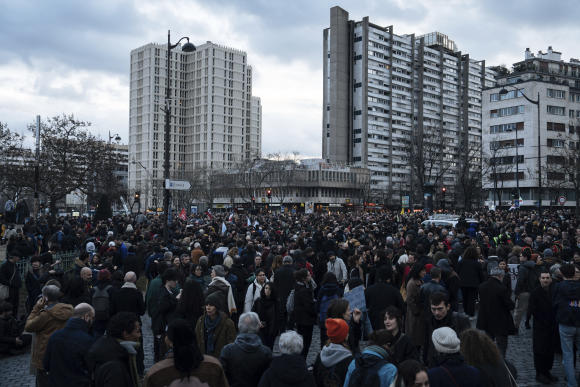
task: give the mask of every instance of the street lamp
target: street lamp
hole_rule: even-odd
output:
[[[119,134],[117,134],[111,135],[111,132],[109,130],[108,135],[108,143],[111,144],[111,140],[113,139],[117,142],[120,142],[121,140],[121,138]]]
[[[183,39],[188,40],[182,47],[182,52],[194,52],[197,48],[190,42],[188,37],[183,37],[178,40],[176,44],[171,45],[170,30],[168,30],[167,51],[167,61],[165,109],[164,146],[164,182],[165,186],[164,193],[164,206],[165,218],[163,234],[164,240],[167,244],[169,237],[169,209],[170,193],[165,182],[170,178],[170,123],[171,105],[170,101],[171,97],[171,50],[178,46]]]
[[[538,92],[537,96],[537,100],[532,100],[521,91],[514,86],[506,85],[506,86],[516,90],[516,97],[519,93],[529,102],[537,106],[537,127],[538,131],[537,136],[537,156],[538,160],[537,164],[538,170],[538,192],[539,196],[538,205],[538,213],[541,218],[542,210],[542,201],[541,160],[541,134],[540,111],[540,93]],[[516,165],[518,168],[517,151],[518,147],[517,140],[517,127],[516,130]],[[499,92],[500,95],[504,95],[508,93],[508,91],[506,88],[502,88]],[[517,177],[518,201],[520,196],[519,187],[519,174],[518,172]]]

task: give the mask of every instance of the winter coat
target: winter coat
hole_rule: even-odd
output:
[[[152,326],[153,331],[157,333],[165,332],[166,327],[174,320],[178,317],[176,312],[178,301],[175,294],[167,289],[164,285],[161,289],[161,293],[159,299],[158,312],[159,310],[159,317]]]
[[[471,259],[462,259],[457,266],[457,273],[460,279],[460,287],[477,288],[484,280],[483,269],[479,261]]]
[[[5,285],[12,289],[18,289],[21,287],[22,283],[16,264],[10,261],[11,260],[6,260],[0,267],[0,284]]]
[[[552,306],[552,296],[554,292],[555,284],[553,283],[546,289],[539,286],[531,292],[528,305],[528,316],[533,316],[533,353],[548,353],[552,351],[558,342],[558,325],[556,321],[556,316],[554,308]]]
[[[137,289],[133,283],[128,282],[124,284],[120,290],[116,291],[110,301],[110,315],[112,316],[119,312],[130,312],[134,313],[138,316],[144,315],[145,311],[145,303],[141,291]]]
[[[91,347],[87,356],[87,362],[89,367],[89,371],[94,373],[95,387],[138,387],[138,376],[136,366],[136,353],[135,346],[137,343],[125,341],[120,341],[114,338],[107,336],[102,336]]]
[[[250,286],[249,284],[245,297],[243,313],[250,312],[252,309],[255,301],[260,297],[260,293],[262,289],[263,285],[261,285],[256,278]]]
[[[308,371],[305,359],[299,354],[293,355],[284,354],[273,358],[269,368],[265,371],[260,380],[258,387],[315,387],[314,379],[309,371]]]
[[[27,319],[25,326],[25,331],[33,333],[36,333],[36,339],[31,358],[31,365],[37,369],[43,369],[43,359],[50,336],[56,331],[63,328],[68,320],[73,314],[73,309],[72,305],[61,303],[56,304],[45,307],[36,303]]]
[[[516,297],[523,293],[528,293],[534,290],[539,284],[539,277],[536,271],[536,266],[535,262],[531,261],[527,261],[519,265],[518,272],[518,276],[515,288],[515,292]]]
[[[52,386],[64,386],[68,385],[81,386],[88,386],[90,382],[90,376],[88,366],[86,362],[86,355],[96,338],[88,333],[89,327],[85,321],[79,318],[70,318],[64,328],[55,332],[49,339],[43,362],[44,369],[49,373],[50,382]]]
[[[304,284],[299,282],[297,282],[295,286],[294,301],[294,309],[293,314],[294,320],[297,325],[316,325],[317,313],[312,289]]]
[[[434,330],[443,327],[449,327],[453,329],[459,337],[464,330],[471,328],[471,324],[469,319],[464,313],[452,312],[450,310],[446,316],[441,320],[435,319],[431,313],[430,316],[427,320],[427,324],[425,334],[424,349],[428,351],[426,356],[427,358],[427,365],[431,366],[435,365],[436,352],[432,340],[432,334]]]
[[[295,269],[290,265],[286,264],[279,268],[275,272],[273,281],[279,294],[281,303],[285,309],[286,305],[286,301],[291,291],[294,287],[295,283],[294,277],[294,273]]]
[[[561,325],[580,327],[580,281],[565,280],[555,285],[553,296],[553,304],[556,311],[556,321]]]
[[[153,321],[157,317],[159,313],[158,309],[159,303],[159,298],[161,294],[162,282],[161,278],[162,277],[158,276],[150,281],[146,292],[146,296],[145,300],[146,302],[147,312]]]
[[[202,354],[206,354],[214,357],[219,358],[222,348],[235,341],[236,335],[236,330],[233,322],[224,312],[220,312],[221,320],[219,324],[215,329],[214,335],[215,339],[214,350],[212,353],[206,353],[205,326],[205,320],[206,314],[204,313],[198,320],[195,328],[195,332],[198,346]]]
[[[169,353],[167,358],[155,364],[150,368],[145,377],[143,387],[158,387],[167,386],[177,380],[182,380],[183,374],[175,368],[173,353]],[[221,365],[218,360],[210,356],[204,355],[203,360],[197,369],[192,370],[190,382],[196,378],[203,383],[207,383],[210,387],[227,387],[228,383]]]
[[[511,312],[516,306],[509,296],[508,289],[504,286],[500,280],[494,277],[490,277],[489,279],[480,285],[479,290],[480,301],[477,322],[477,328],[484,331],[493,337],[498,336],[505,336],[515,334],[516,330]]]
[[[416,347],[413,343],[411,337],[408,335],[403,333],[399,330],[398,334],[394,337],[390,347],[392,352],[392,358],[395,364],[399,364],[404,361],[411,359],[419,361],[419,354]]]
[[[437,366],[428,370],[428,374],[429,382],[431,387],[447,387],[451,386],[462,387],[482,387],[479,370],[476,368],[465,364],[463,357],[458,353],[445,355],[440,357],[437,363]]]
[[[258,335],[249,333],[240,333],[236,338],[234,342],[225,346],[221,351],[220,360],[222,364],[227,378],[231,387],[253,387],[257,385],[262,375],[269,366],[272,359],[272,352],[268,347],[264,346]]]
[[[332,299],[341,298],[343,295],[343,290],[338,284],[334,283],[325,283],[318,289],[318,293],[317,298],[316,307],[318,315],[318,319],[319,323],[324,324],[326,317],[326,313],[329,305]]]
[[[0,355],[3,354],[8,353],[11,349],[16,347],[16,343],[15,339],[21,335],[22,331],[22,324],[12,316],[8,317],[7,316],[0,318]]]
[[[481,383],[482,387],[508,387],[512,386],[506,363],[502,359],[501,363],[494,365],[490,364],[475,366],[479,371],[480,375]],[[517,376],[512,373],[515,377]]]
[[[407,310],[405,324],[405,331],[411,338],[414,346],[421,346],[424,344],[425,326],[425,309],[420,300],[420,283],[413,279],[410,279],[407,284],[407,296],[406,300],[407,304]]]
[[[404,302],[399,290],[389,283],[380,281],[369,287],[365,290],[365,299],[370,321],[374,331],[383,328],[383,316],[380,314],[389,306],[395,306],[402,312],[404,312]]]
[[[313,369],[313,373],[315,380],[317,386],[324,386],[325,377],[331,373],[335,375],[340,381],[344,383],[349,365],[354,357],[349,349],[340,344],[330,343],[329,345],[325,345],[317,357]]]
[[[283,326],[283,319],[282,308],[278,299],[269,299],[259,298],[255,300],[252,310],[257,313],[261,321],[265,323],[263,328],[260,329],[260,335],[263,341],[271,340],[272,344],[277,335],[280,333]]]
[[[350,362],[345,379],[344,386],[348,386],[350,382],[350,379],[355,369],[360,367],[369,368],[381,361],[387,361],[378,370],[378,379],[380,383],[380,387],[389,387],[395,382],[397,375],[397,368],[392,364],[390,362],[389,356],[384,348],[376,346],[369,346],[362,352],[360,356]]]
[[[334,262],[328,261],[327,264],[327,271],[332,273],[336,276],[338,283],[345,283],[348,279],[348,273],[344,261],[340,258],[336,256]]]
[[[233,293],[232,288],[230,284],[225,278],[216,276],[212,280],[208,287],[208,288],[204,295],[206,297],[214,292],[218,292],[221,300],[220,305],[218,309],[230,315],[236,312],[236,304]]]

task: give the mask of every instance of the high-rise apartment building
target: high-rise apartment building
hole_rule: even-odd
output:
[[[487,192],[488,204],[511,205],[519,195],[521,206],[538,206],[541,191],[542,206],[575,206],[580,187],[580,60],[572,59],[568,62],[563,61],[560,53],[549,47],[546,53],[539,51],[536,56],[527,48],[524,60],[513,64],[512,70],[504,69],[498,74],[496,86],[483,91],[483,152],[484,170],[483,187]]]
[[[414,204],[422,203],[424,194],[440,193],[445,186],[447,195],[438,195],[449,201],[468,206],[476,202],[472,181],[479,182],[481,137],[481,93],[483,88],[494,85],[494,72],[485,68],[485,61],[472,60],[469,55],[458,50],[455,43],[443,34],[436,32],[421,36],[395,34],[393,26],[384,27],[371,23],[367,16],[360,21],[349,20],[349,13],[337,6],[330,9],[330,27],[324,30],[323,39],[324,65],[322,155],[328,161],[368,167],[371,172],[371,190],[375,200],[394,206],[398,205],[403,195],[410,194]]]
[[[171,65],[169,80],[171,88],[170,155],[170,176],[176,179],[189,179],[201,169],[227,169],[247,160],[261,157],[261,112],[260,99],[252,96],[252,69],[247,62],[247,54],[240,50],[208,42],[197,47],[196,52],[182,52],[180,45],[171,51]],[[131,51],[131,69],[129,135],[129,193],[141,191],[142,208],[162,207],[163,185],[165,98],[167,75],[167,45],[151,43]]]

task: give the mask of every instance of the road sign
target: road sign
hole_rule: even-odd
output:
[[[165,189],[174,190],[189,190],[191,186],[189,182],[187,181],[174,180],[166,179],[165,182]]]
[[[565,196],[559,196],[558,201],[561,206],[563,206],[566,202],[567,200]]]

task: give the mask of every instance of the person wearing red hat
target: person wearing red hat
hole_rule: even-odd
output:
[[[345,320],[338,318],[328,318],[325,322],[325,326],[327,331],[328,341],[319,354],[315,362],[313,371],[317,386],[326,385],[343,385],[349,365],[353,358],[352,352],[348,346],[347,341],[349,333],[349,328],[348,324]]]

